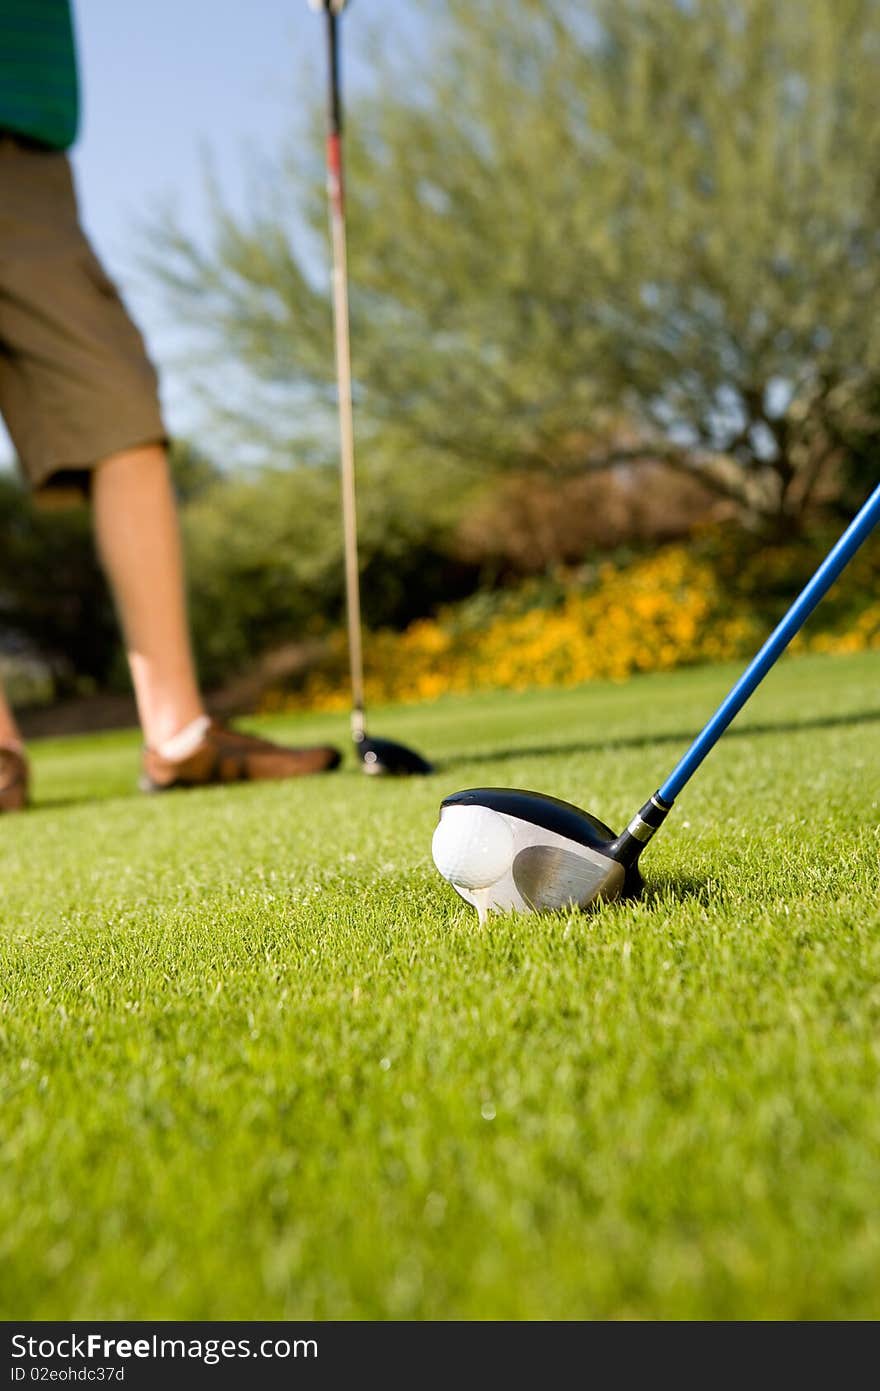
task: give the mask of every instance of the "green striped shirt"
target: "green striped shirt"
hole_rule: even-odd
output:
[[[70,0],[0,0],[0,129],[37,140],[55,149],[65,150],[74,143],[78,122],[78,82]]]

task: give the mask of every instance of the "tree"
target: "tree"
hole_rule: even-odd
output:
[[[95,554],[90,517],[85,506],[60,510],[36,509],[16,476],[0,476],[0,652],[40,657],[50,669],[55,695],[72,695],[84,680],[105,684],[118,661],[119,637],[112,602]]]
[[[175,494],[178,503],[181,507],[203,496],[224,478],[222,470],[188,439],[175,438],[170,441],[168,453],[170,470]]]
[[[186,440],[173,440],[169,451],[185,546],[191,624],[200,678],[208,689],[217,689],[252,666],[266,651],[303,642],[312,647],[343,617],[344,587],[338,477],[333,469],[253,470],[244,475],[228,475]],[[48,510],[35,505],[16,476],[0,475],[0,656],[38,659],[48,670],[55,697],[69,696],[91,686],[128,688],[129,680],[112,599],[96,555],[88,506]],[[478,565],[456,553],[453,516],[442,482],[395,470],[380,478],[374,467],[360,516],[360,555],[364,577],[364,620],[371,625],[402,625],[430,610],[438,592],[452,599],[472,591],[478,579]]]
[[[377,73],[374,91],[358,98],[347,131],[352,329],[359,438],[373,459],[424,470],[579,470],[646,458],[695,474],[763,524],[795,531],[813,506],[877,469],[880,379],[880,0],[600,0],[578,7],[565,0],[422,0],[430,35],[423,61]],[[180,314],[206,327],[219,349],[282,403],[281,417],[302,422],[286,440],[270,429],[265,436],[271,455],[318,463],[334,455],[332,359],[327,282],[314,271],[316,246],[326,259],[322,143],[317,113],[301,155],[264,176],[262,200],[248,218],[233,217],[217,196],[214,240],[206,250],[166,221],[153,260]],[[294,205],[307,231],[292,239]]]
[[[319,468],[291,470],[266,468],[228,478],[186,505],[181,514],[186,545],[192,625],[201,678],[213,686],[242,671],[258,656],[270,650],[325,636],[343,616],[344,579],[338,481],[335,470]],[[421,480],[403,470],[380,479],[371,473],[376,486],[366,489],[359,512],[359,552],[363,581],[363,617],[370,626],[401,626],[430,610],[439,593],[450,599],[472,591],[478,578],[477,566],[455,555],[449,505],[435,479]]]

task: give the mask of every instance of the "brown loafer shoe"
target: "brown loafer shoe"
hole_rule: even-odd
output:
[[[178,761],[171,760],[148,748],[143,751],[141,789],[150,792],[251,780],[282,779],[329,771],[337,767],[341,761],[340,751],[330,746],[291,748],[230,729],[213,720],[200,745],[187,757]]]
[[[28,804],[29,771],[27,761],[23,754],[11,749],[0,747],[0,812],[23,810]]]

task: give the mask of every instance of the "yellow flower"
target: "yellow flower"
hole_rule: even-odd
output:
[[[572,585],[554,608],[498,613],[480,630],[462,626],[454,607],[434,618],[416,620],[403,634],[385,630],[370,634],[365,644],[367,700],[427,702],[451,691],[571,686],[597,679],[625,680],[636,671],[669,670],[681,665],[750,656],[766,632],[762,623],[737,596],[758,588],[747,567],[734,591],[721,563],[719,571],[684,545],[670,545],[621,568],[607,561],[600,565],[595,589],[585,592]],[[795,641],[804,650],[846,652],[880,646],[880,606],[876,560],[856,559],[850,567],[849,590],[857,616],[835,629],[815,629]],[[310,673],[299,692],[268,691],[260,709],[346,709],[350,699],[345,636],[342,631],[332,638],[325,661]],[[779,549],[762,555],[759,577],[764,586],[775,577],[784,580],[791,568],[790,554]],[[509,607],[529,600],[525,586]],[[867,605],[856,602],[863,595],[872,597]]]

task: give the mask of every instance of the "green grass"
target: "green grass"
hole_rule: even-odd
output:
[[[589,914],[495,918],[487,930],[432,870],[429,845],[441,796],[472,784],[524,785],[575,801],[620,826],[668,772],[739,670],[710,668],[567,692],[448,699],[434,706],[372,712],[371,729],[413,744],[443,764],[432,779],[395,782],[364,779],[351,760],[329,777],[143,799],[134,792],[138,745],[133,733],[44,742],[34,747],[36,809],[0,822],[0,1315],[7,1318],[832,1319],[880,1317],[880,655],[785,660],[709,758],[644,859],[646,898]],[[278,737],[347,739],[342,717],[262,721]]]

